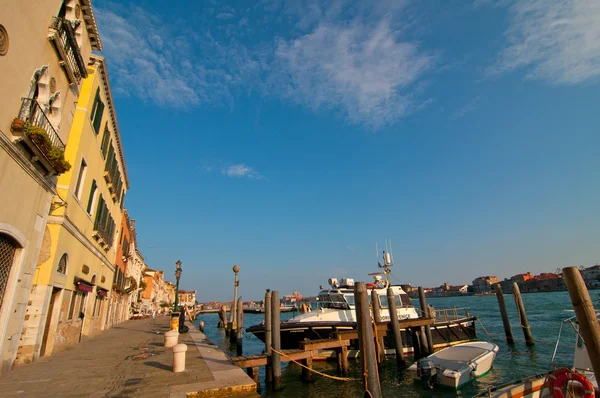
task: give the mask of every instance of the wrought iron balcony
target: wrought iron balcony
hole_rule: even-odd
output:
[[[18,115],[14,120],[11,126],[11,130],[15,136],[20,137],[14,141],[30,158],[30,159],[44,175],[51,175],[61,174],[70,169],[70,164],[64,160],[64,155],[65,145],[44,111],[36,99],[27,98],[23,98],[21,107]]]
[[[82,78],[87,77],[87,73],[86,66],[80,52],[78,44],[76,40],[73,25],[71,21],[58,17],[54,17],[49,33],[48,38],[54,45],[60,60],[60,64],[63,68],[69,80],[70,84],[79,84]]]
[[[45,130],[53,146],[63,151],[64,151],[65,147],[57,132],[36,99],[26,98],[22,98],[22,103],[18,118],[19,119],[24,121],[29,125],[40,127]]]

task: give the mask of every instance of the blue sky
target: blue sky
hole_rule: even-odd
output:
[[[351,277],[363,281],[376,267],[375,241],[393,240],[396,280],[426,286],[466,283],[485,273],[506,277],[522,271],[547,272],[569,265],[592,265],[600,261],[599,184],[600,104],[600,5],[594,1],[535,0],[454,2],[401,0],[370,2],[344,1],[182,2],[142,1],[126,3],[96,0],[94,4],[112,85],[131,184],[126,206],[136,223],[140,248],[149,266],[172,272],[178,259],[183,262],[182,288],[197,289],[199,301],[230,299],[234,264],[241,264],[241,295],[246,299],[259,299],[267,287],[288,295],[294,289],[311,296],[330,277]]]

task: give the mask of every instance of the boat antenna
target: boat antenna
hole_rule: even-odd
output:
[[[390,250],[391,260],[391,264],[394,265],[393,250],[391,240],[391,238],[389,242],[390,246]]]

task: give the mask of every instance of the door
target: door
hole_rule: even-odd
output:
[[[52,318],[54,312],[54,308],[58,298],[62,289],[54,287],[52,293],[48,310],[47,318],[45,323],[44,332],[41,349],[40,352],[40,356],[44,356],[46,353],[46,347],[47,347]],[[50,335],[54,336],[54,332]]]

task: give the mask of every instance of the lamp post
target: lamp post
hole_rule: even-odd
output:
[[[178,312],[178,306],[179,302],[178,298],[179,282],[182,270],[181,267],[182,262],[178,260],[176,263],[176,272],[175,270],[176,282],[175,296],[174,307],[174,312]]]
[[[230,332],[237,330],[236,321],[236,315],[237,289],[239,285],[238,274],[240,270],[240,266],[236,264],[232,269],[234,273],[234,296],[231,307],[230,311],[229,328]],[[235,335],[235,333],[230,333],[230,341]]]

